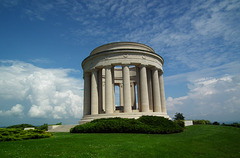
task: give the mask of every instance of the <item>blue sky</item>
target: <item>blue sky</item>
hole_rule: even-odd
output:
[[[110,42],[125,41],[139,42],[148,45],[164,58],[164,79],[168,114],[172,117],[177,112],[182,112],[187,119],[207,119],[213,121],[227,122],[240,121],[240,0],[226,0],[219,1],[209,0],[201,0],[197,1],[189,0],[117,0],[113,1],[103,0],[93,1],[81,0],[0,0],[0,126],[4,126],[22,123],[28,123],[38,125],[45,123],[53,123],[74,124],[82,118],[83,93],[83,84],[81,63],[83,59],[87,57],[94,48]]]

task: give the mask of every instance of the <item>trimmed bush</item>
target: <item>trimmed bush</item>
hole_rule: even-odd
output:
[[[94,120],[88,123],[81,125],[76,126],[69,131],[72,133],[143,133],[160,134],[164,134],[182,132],[183,130],[184,129],[177,124],[172,121],[169,120],[162,117],[152,116],[143,116],[138,119],[117,118],[106,118]]]
[[[183,120],[175,120],[174,122],[178,124],[180,126],[184,128],[185,126],[185,124]]]
[[[15,141],[19,140],[32,139],[47,138],[52,136],[52,134],[41,130],[23,130],[19,128],[0,128],[0,141]]]
[[[212,123],[208,120],[193,120],[193,124],[195,125],[199,124],[206,125],[210,125]]]

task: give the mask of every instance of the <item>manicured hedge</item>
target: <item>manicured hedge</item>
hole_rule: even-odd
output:
[[[76,126],[69,131],[72,133],[140,133],[159,134],[165,134],[182,132],[183,130],[184,129],[177,124],[172,121],[162,117],[152,116],[143,116],[138,119],[117,118],[106,118],[94,120],[88,123],[81,125]]]
[[[184,128],[185,127],[185,123],[184,120],[174,120],[174,122],[178,124],[180,126]]]
[[[0,141],[14,141],[19,140],[32,139],[47,138],[52,136],[52,134],[41,130],[23,130],[19,128],[0,128]]]

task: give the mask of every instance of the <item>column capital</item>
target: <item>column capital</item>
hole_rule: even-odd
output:
[[[88,77],[89,76],[90,78],[91,72],[84,72],[83,75],[83,79],[85,79],[86,75]]]
[[[106,68],[110,69],[114,66],[110,65],[108,65],[103,68],[107,69]]]
[[[96,68],[91,69],[89,72],[92,72],[90,73],[95,72],[99,70]]]
[[[163,70],[161,69],[159,69],[159,75],[163,75]]]
[[[159,70],[157,71],[162,70],[156,67],[151,67],[151,70]]]
[[[130,64],[131,63],[124,63],[120,65],[123,66],[121,67],[128,66],[129,68]]]
[[[149,66],[146,64],[141,64],[137,66],[140,68],[145,67],[147,68]]]

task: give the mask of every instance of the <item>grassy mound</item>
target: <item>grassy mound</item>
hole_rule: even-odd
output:
[[[184,129],[174,122],[162,117],[152,116],[143,116],[138,119],[117,118],[106,118],[94,120],[88,123],[81,125],[76,126],[69,131],[72,133],[140,133],[159,134],[163,134],[178,133],[184,131],[182,130]]]
[[[32,139],[47,138],[52,136],[52,134],[50,133],[46,133],[45,131],[39,130],[24,130],[16,128],[0,128],[0,142],[3,141],[14,141],[19,140]]]
[[[74,134],[67,132],[58,132],[54,133],[54,136],[49,139],[34,139],[27,141],[20,141],[0,142],[0,157],[4,158],[25,157],[23,158],[54,157],[61,157],[92,158],[90,157],[99,158],[129,158],[175,158],[239,158],[240,156],[239,148],[240,136],[240,128],[224,126],[208,125],[195,125],[191,126],[187,126],[184,132],[172,134],[150,134],[116,133],[102,133],[80,134]]]

